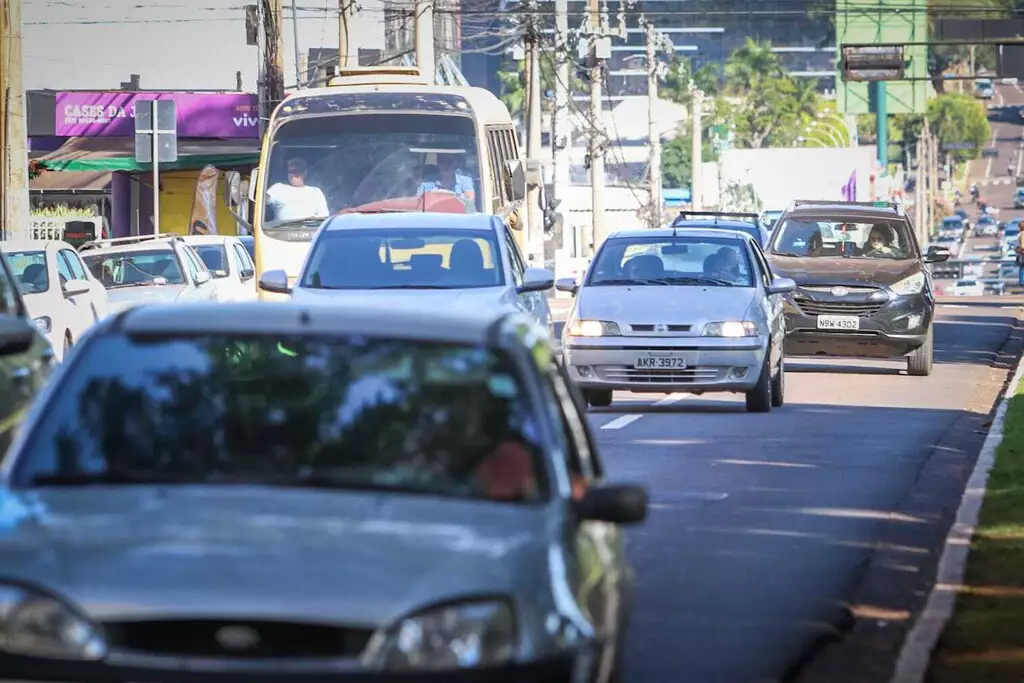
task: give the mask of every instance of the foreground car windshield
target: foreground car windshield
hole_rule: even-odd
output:
[[[503,279],[498,250],[493,232],[481,230],[382,230],[341,231],[324,233],[314,246],[301,283],[301,287],[317,289],[353,289],[424,288],[433,289],[494,287],[501,285]]]
[[[179,285],[185,282],[181,269],[174,253],[169,250],[151,250],[88,255],[84,256],[84,261],[92,273],[107,289],[123,287],[163,284]]]
[[[19,252],[5,253],[4,257],[21,287],[24,294],[40,293],[48,290],[49,286],[45,252],[41,251],[32,251],[30,252]]]
[[[727,237],[709,237],[691,236],[682,231],[676,237],[623,237],[607,240],[591,270],[587,285],[653,285],[742,286],[753,287],[750,263],[745,243],[739,239]]]
[[[221,336],[147,339],[109,336],[86,346],[49,406],[46,419],[28,438],[26,455],[16,466],[16,486],[112,484],[240,484],[374,489],[520,502],[539,501],[546,492],[536,424],[512,360],[497,352],[478,347],[366,338],[337,339]]]
[[[778,229],[772,243],[771,253],[783,256],[806,257],[890,259],[911,259],[917,256],[911,236],[902,221],[882,220],[869,222],[859,219],[852,221],[816,219],[787,219]]]

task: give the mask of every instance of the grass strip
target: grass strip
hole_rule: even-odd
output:
[[[1024,380],[1009,401],[1005,415],[1003,440],[998,448],[967,564],[963,587],[958,596],[954,613],[938,644],[927,677],[928,683],[1021,683],[1024,679]]]

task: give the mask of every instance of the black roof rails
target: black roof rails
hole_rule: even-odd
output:
[[[877,208],[886,208],[899,211],[900,207],[899,203],[892,201],[880,202],[860,202],[840,200],[793,200],[793,207],[804,206],[825,206],[844,205]]]
[[[730,217],[751,218],[756,220],[760,218],[760,214],[743,212],[718,212],[681,210],[677,218],[685,220],[688,217]]]

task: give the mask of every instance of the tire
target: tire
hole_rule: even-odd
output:
[[[776,408],[784,406],[785,396],[785,380],[784,355],[779,360],[777,371],[771,382],[771,405]]]
[[[924,344],[909,355],[907,359],[907,371],[909,376],[928,376],[931,374],[933,365],[933,332],[931,327],[929,327]]]
[[[773,404],[772,391],[772,379],[771,375],[770,354],[766,352],[765,360],[756,385],[755,387],[746,393],[746,406],[748,412],[761,413],[770,412]]]
[[[612,390],[584,390],[584,396],[588,404],[593,407],[609,407],[612,403]]]

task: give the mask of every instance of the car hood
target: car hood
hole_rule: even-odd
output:
[[[170,303],[176,301],[183,292],[187,289],[187,285],[162,285],[156,286],[145,285],[133,287],[117,288],[107,290],[110,313],[116,313],[137,305],[149,303]]]
[[[465,310],[491,309],[496,311],[515,308],[517,296],[510,287],[489,287],[469,289],[370,289],[332,290],[301,288],[294,288],[292,295],[292,301],[305,304],[335,304],[353,302],[372,302],[383,308],[397,308],[413,306],[417,308],[441,306]]]
[[[771,260],[772,271],[777,275],[795,280],[798,285],[878,285],[885,286],[893,284],[922,270],[917,260],[804,257],[787,257],[772,255]]]
[[[598,285],[581,288],[578,297],[576,317],[582,320],[590,319],[632,324],[694,324],[701,321],[742,320],[750,308],[757,290],[753,288],[706,286],[604,286]]]
[[[545,508],[406,495],[253,487],[199,487],[175,486],[44,489],[0,494],[0,552],[4,557],[4,579],[31,582],[65,596],[97,621],[148,618],[264,618],[316,620],[373,628],[427,605],[459,596],[515,593],[514,583],[545,586],[547,546],[543,535]]]

